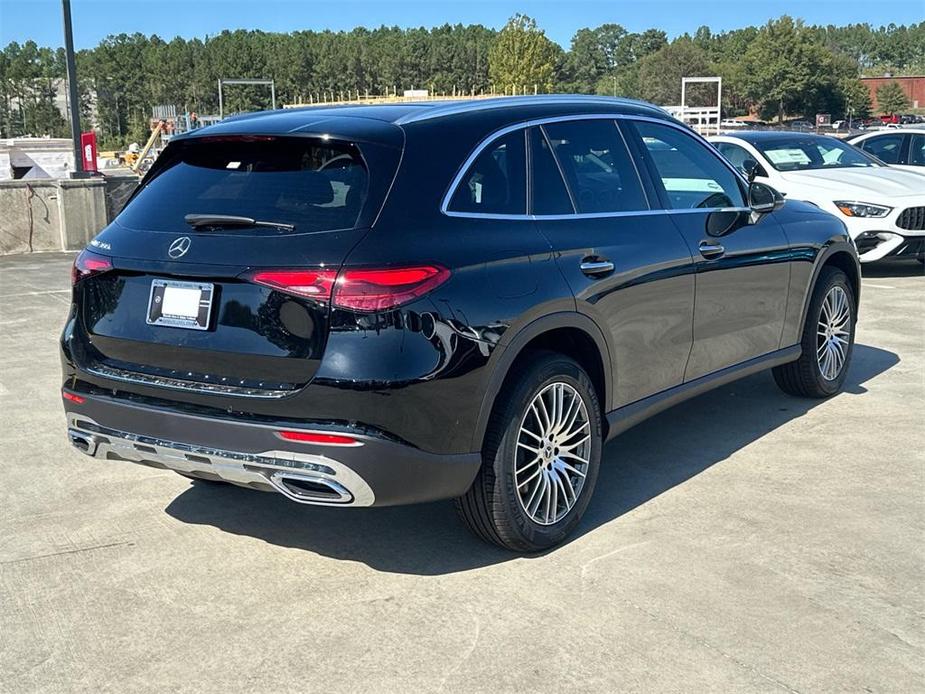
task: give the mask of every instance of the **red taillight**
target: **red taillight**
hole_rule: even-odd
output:
[[[62,397],[66,400],[73,402],[76,404],[82,404],[85,402],[85,398],[73,393],[66,391],[62,391]]]
[[[364,312],[391,310],[427,293],[448,279],[451,272],[441,266],[429,265],[400,268],[368,269],[346,269],[338,275],[332,270],[275,270],[257,271],[247,276],[250,281],[284,292],[325,301],[331,300],[335,307]]]
[[[255,283],[267,286],[284,292],[325,301],[330,300],[332,290],[336,277],[336,270],[281,270],[259,271],[250,275],[249,279]]]
[[[358,446],[363,444],[350,436],[316,432],[282,430],[276,432],[278,436],[284,440],[322,445],[347,446]]]
[[[110,259],[83,249],[74,262],[71,275],[72,285],[85,278],[111,270],[114,268]]]
[[[415,267],[380,269],[345,269],[338,278],[334,289],[333,304],[338,307],[356,311],[370,312],[393,309],[425,294],[444,282],[451,275],[448,270],[439,266],[419,266]]]

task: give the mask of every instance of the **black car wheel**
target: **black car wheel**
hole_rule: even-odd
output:
[[[594,488],[600,463],[602,436],[600,407],[592,382],[580,365],[569,357],[551,352],[533,353],[508,379],[507,385],[493,411],[482,452],[482,467],[469,491],[457,501],[457,508],[468,527],[481,538],[512,550],[526,552],[541,551],[559,543],[572,532],[584,513]]]
[[[802,354],[798,360],[775,368],[773,374],[778,386],[786,393],[803,397],[824,398],[838,393],[842,388],[853,351],[856,320],[856,309],[854,295],[846,276],[841,270],[829,267],[823,269],[814,289],[801,340]]]

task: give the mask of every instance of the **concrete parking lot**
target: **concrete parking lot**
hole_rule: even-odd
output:
[[[85,458],[68,447],[60,402],[57,339],[69,302],[69,254],[0,257],[0,692],[245,691],[249,692],[782,691],[912,692],[925,690],[925,279],[915,261],[866,269],[856,350],[845,393],[828,401],[804,401],[781,394],[767,372],[720,389],[659,415],[608,444],[597,492],[577,538],[544,556],[521,558],[478,542],[457,522],[451,502],[392,509],[342,510],[301,507],[276,496],[221,485],[195,484],[170,472]]]

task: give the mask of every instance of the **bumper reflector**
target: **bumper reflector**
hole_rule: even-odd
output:
[[[359,446],[363,444],[352,437],[345,435],[332,434],[323,432],[314,432],[300,431],[282,430],[276,432],[277,436],[285,440],[290,441],[320,445],[345,446]]]
[[[86,399],[76,394],[65,391],[62,390],[62,397],[66,400],[73,402],[76,404],[83,404]]]

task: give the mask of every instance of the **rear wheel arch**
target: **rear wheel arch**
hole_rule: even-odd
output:
[[[600,329],[589,317],[579,313],[562,312],[543,317],[525,326],[503,350],[491,373],[483,397],[472,444],[473,450],[481,450],[488,423],[499,394],[523,361],[529,359],[529,354],[541,351],[557,352],[573,358],[588,374],[594,386],[603,415],[609,411],[612,387],[610,350]],[[606,427],[606,418],[601,426]]]

